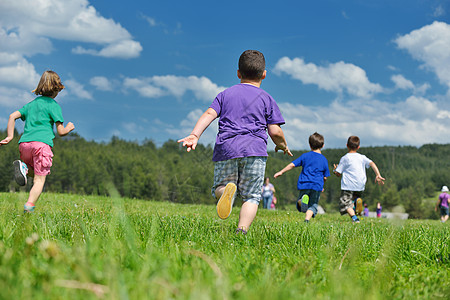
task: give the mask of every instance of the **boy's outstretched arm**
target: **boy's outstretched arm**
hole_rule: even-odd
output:
[[[7,137],[1,141],[0,142],[0,146],[8,144],[14,137],[15,120],[21,117],[21,113],[18,111],[14,111],[9,117],[9,118],[7,126]]]
[[[293,163],[288,164],[285,168],[284,168],[280,171],[276,173],[275,172],[274,178],[276,178],[283,175],[286,172],[296,167],[295,166]]]
[[[65,128],[62,122],[56,122],[56,126],[57,132],[59,136],[64,136],[71,132],[75,128],[73,123],[72,122],[68,122]]]
[[[286,140],[285,139],[284,134],[279,124],[269,124],[268,127],[268,133],[274,143],[276,144],[275,151],[278,152],[278,150],[283,150],[284,154],[288,154],[289,156],[293,156],[293,155],[289,149],[288,149]]]
[[[337,172],[336,170],[338,166],[338,164],[334,164],[333,167],[334,167],[333,172],[337,177],[341,177],[341,173]]]
[[[375,180],[375,182],[379,184],[384,185],[384,182],[385,178],[381,177],[380,173],[375,163],[372,161],[370,164],[371,167],[375,173],[376,177]]]
[[[192,151],[190,150],[195,150],[197,144],[200,137],[206,128],[210,125],[213,120],[217,118],[217,113],[214,109],[210,108],[208,108],[199,119],[196,124],[191,134],[188,136],[184,138],[177,141],[178,143],[183,142],[182,146],[186,146],[187,148],[187,152]]]

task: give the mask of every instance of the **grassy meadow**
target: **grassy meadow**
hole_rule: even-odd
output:
[[[282,299],[403,299],[447,299],[450,294],[449,274],[450,266],[450,223],[444,224],[436,221],[365,219],[359,224],[352,224],[349,218],[335,214],[318,216],[309,224],[302,223],[304,216],[293,210],[259,211],[255,221],[247,235],[236,235],[235,231],[240,207],[235,207],[230,218],[224,221],[217,218],[214,206],[200,205],[187,205],[106,197],[43,193],[34,214],[22,214],[22,208],[28,193],[0,193],[0,299]]]

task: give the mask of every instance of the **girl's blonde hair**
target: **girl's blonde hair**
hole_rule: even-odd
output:
[[[57,73],[53,71],[49,70],[43,73],[36,89],[31,92],[35,93],[36,95],[49,96],[53,96],[55,92],[59,92],[66,87],[61,83],[61,80]]]

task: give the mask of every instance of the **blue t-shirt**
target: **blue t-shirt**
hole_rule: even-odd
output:
[[[218,94],[210,107],[217,112],[219,119],[219,131],[217,136],[213,154],[213,161],[222,161],[237,158],[256,156],[267,156],[267,135],[266,131],[269,124],[284,124],[285,122],[275,101],[270,95],[261,88],[248,84],[239,84],[231,87]]]
[[[330,175],[327,159],[322,154],[311,151],[301,155],[301,156],[292,162],[296,167],[302,166],[302,170],[298,180],[297,188],[300,190],[306,189],[310,189],[318,191],[322,191],[324,183],[324,177],[329,177]]]

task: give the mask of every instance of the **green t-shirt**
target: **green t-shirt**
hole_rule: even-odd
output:
[[[57,102],[53,98],[42,96],[40,96],[22,107],[19,111],[21,115],[21,119],[25,122],[24,132],[18,143],[36,141],[45,143],[52,147],[53,147],[53,140],[55,136],[53,129],[54,123],[59,122],[63,123],[64,121],[61,108]]]

